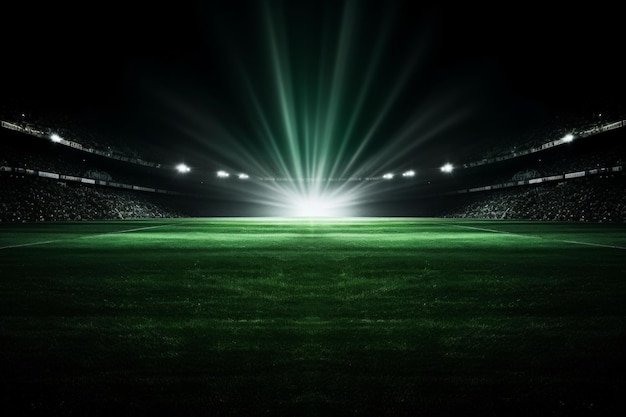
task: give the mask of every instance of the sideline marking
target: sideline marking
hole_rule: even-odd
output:
[[[0,250],[22,247],[40,245],[58,242],[67,240],[89,238],[108,235],[109,234],[116,234],[125,233],[143,230],[169,226],[174,223],[167,224],[152,226],[143,227],[124,230],[101,233],[89,235],[78,236],[74,238],[53,240],[36,242],[21,244],[4,246],[0,247]]]
[[[543,237],[532,235],[528,235],[510,232],[493,229],[461,225],[450,224],[453,226],[461,228],[465,228],[484,231],[495,233],[506,234],[522,237],[542,239],[545,240],[549,240],[558,242],[574,244],[590,246],[609,248],[624,250],[626,250],[626,247],[614,245],[608,245],[586,242],[567,240],[545,238]]]
[[[490,232],[496,233],[507,234],[526,237],[534,237],[539,238],[536,236],[519,234],[510,232],[493,229],[469,226],[452,224],[452,226],[461,228],[465,228]],[[443,223],[440,225],[444,225]]]
[[[46,241],[29,243],[13,245],[6,246],[0,247],[0,250],[13,248],[30,246],[46,244],[60,241],[58,240],[49,240],[51,241]]]
[[[583,245],[593,246],[609,248],[613,248],[617,249],[626,250],[626,247],[619,246],[615,245],[608,245],[598,244],[594,243],[577,241],[565,240],[561,240],[561,242],[576,244]]]
[[[114,231],[91,235],[80,236],[79,238],[85,238],[105,235],[110,234],[126,233],[131,232],[149,229],[157,228],[171,225],[174,223],[169,223],[171,224],[165,224],[161,225],[151,226],[144,227],[118,231]]]

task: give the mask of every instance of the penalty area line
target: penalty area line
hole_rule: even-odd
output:
[[[493,229],[477,227],[451,224],[455,227],[470,229],[483,231],[502,234],[506,234],[515,236],[548,240],[565,243],[581,245],[599,247],[626,250],[626,247],[614,245],[609,245],[578,241],[569,240],[553,239],[545,238],[538,236],[515,233]]]

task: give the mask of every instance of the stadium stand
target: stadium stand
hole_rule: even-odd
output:
[[[0,131],[0,222],[22,222],[41,221],[158,218],[190,216],[181,203],[180,192],[166,188],[168,187],[185,190],[180,178],[173,177],[169,171],[117,159],[52,142],[49,138],[43,138],[26,131],[3,127]]]
[[[584,178],[550,184],[545,184],[515,188],[514,189],[490,191],[463,196],[463,198],[455,200],[456,207],[446,212],[442,213],[442,217],[457,218],[496,219],[597,222],[601,223],[612,222],[626,222],[626,195],[624,191],[626,182],[623,175],[603,175],[592,178]]]
[[[428,174],[421,173],[407,192],[417,196],[414,202],[432,211],[415,214],[446,217],[549,220],[556,221],[625,222],[625,177],[623,172],[626,155],[626,116],[620,111],[594,113],[592,118],[579,117],[563,118],[544,130],[518,136],[518,142],[501,140],[497,150],[488,141],[477,158],[470,154],[458,156],[463,161],[453,173],[443,175],[431,166]],[[176,175],[173,167],[142,159],[137,151],[126,145],[114,149],[106,140],[62,125],[73,126],[69,120],[41,117],[18,112],[3,111],[0,133],[0,217],[2,221],[37,221],[190,216],[213,214],[205,209],[207,204],[206,194],[214,191],[208,178],[216,176],[214,172],[194,172],[189,175]],[[49,139],[53,131],[70,138],[56,143]],[[571,143],[561,140],[569,132],[576,138]],[[233,213],[229,208],[223,213]],[[219,198],[211,200],[216,204]]]
[[[559,114],[547,121],[521,132],[512,132],[509,136],[485,138],[471,154],[464,155],[463,167],[471,167],[515,158],[525,154],[539,152],[544,149],[551,141],[557,141],[568,134],[577,134],[581,136],[596,134],[614,123],[626,120],[626,111],[619,106],[607,106],[602,110],[597,109],[593,111],[589,110]]]
[[[130,146],[126,138],[103,134],[92,127],[66,114],[54,112],[49,109],[42,110],[25,103],[13,103],[9,105],[3,105],[0,109],[0,119],[4,128],[19,131],[42,138],[49,138],[53,133],[62,138],[61,144],[79,149],[84,152],[132,163],[154,167],[162,167],[161,163],[158,162],[162,155],[156,155],[146,147],[139,148]]]
[[[599,126],[595,134],[576,139],[570,143],[545,149],[515,158],[461,171],[443,195],[437,216],[461,218],[512,219],[594,222],[626,222],[626,177],[623,172],[626,158],[625,128],[622,124],[617,128],[607,130]]]
[[[174,207],[174,200],[158,194],[115,189],[110,187],[94,186],[47,179],[27,175],[0,173],[0,221],[5,222],[66,221],[117,219],[172,218],[187,216]]]

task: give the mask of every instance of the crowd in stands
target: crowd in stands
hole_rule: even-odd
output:
[[[603,175],[565,181],[554,184],[545,184],[466,194],[462,196],[455,196],[455,207],[442,213],[441,217],[491,219],[520,219],[550,221],[605,222],[626,222],[626,177],[622,173],[613,175]]]
[[[10,173],[0,173],[0,222],[74,221],[85,220],[160,218],[184,217],[184,213],[175,208],[175,197],[153,193],[124,190],[100,186],[66,182]]]
[[[580,178],[530,185],[514,186],[501,189],[460,194],[449,197],[452,201],[439,215],[443,217],[493,219],[516,219],[554,221],[600,222],[626,222],[626,175],[621,171],[614,172],[602,172]],[[565,144],[551,151],[543,151],[524,158],[523,168],[518,164],[503,163],[496,169],[492,169],[487,182],[473,184],[477,187],[575,172],[604,168],[623,167],[626,159],[626,143],[622,140],[624,133],[615,132],[620,136],[613,136],[608,142],[601,136],[576,139],[572,144]],[[578,121],[568,124],[562,119],[560,124],[565,130],[552,133],[554,140],[576,126],[585,126]],[[617,118],[619,114],[602,114],[600,122]],[[590,126],[597,122],[592,120],[586,126]],[[584,146],[576,151],[576,146]],[[579,115],[575,120],[581,120]]]

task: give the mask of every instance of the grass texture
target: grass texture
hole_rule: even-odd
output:
[[[156,416],[411,416],[494,415],[611,416],[624,413],[626,361],[626,225],[520,222],[411,218],[302,219],[240,218],[207,218],[166,220],[17,224],[0,225],[0,412],[7,416]]]

